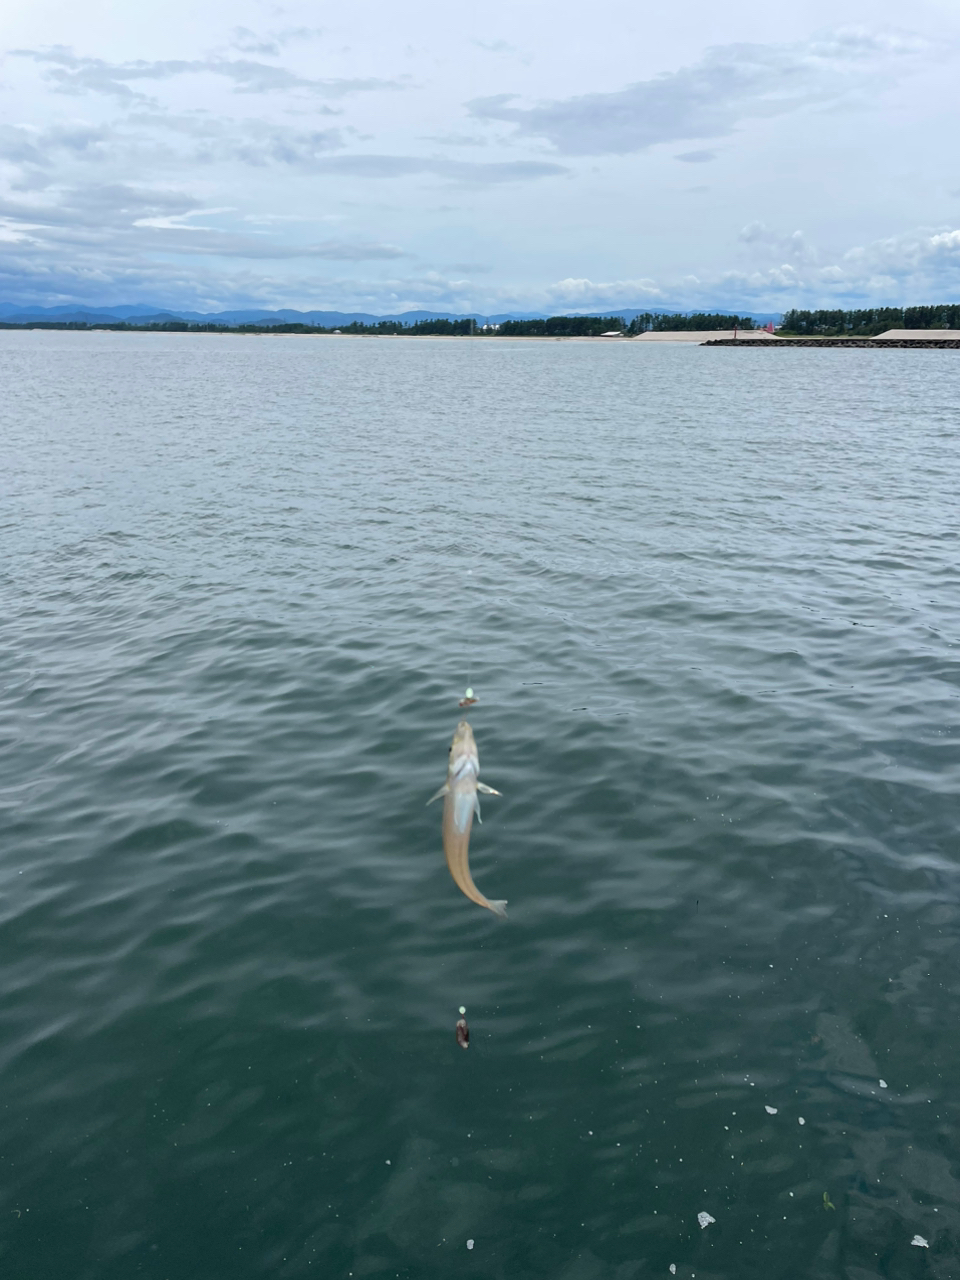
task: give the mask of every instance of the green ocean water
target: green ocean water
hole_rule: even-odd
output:
[[[960,1272],[960,973],[960,648],[960,358],[941,351],[746,351],[632,344],[4,332],[0,339],[0,1274],[13,1280],[236,1280],[317,1276],[600,1280],[675,1275],[708,1280],[957,1276]],[[444,868],[436,791],[466,685],[483,778],[504,796],[485,800],[470,852],[478,887],[510,902],[505,923],[465,900]],[[467,1053],[453,1036],[460,1004],[471,1027]]]

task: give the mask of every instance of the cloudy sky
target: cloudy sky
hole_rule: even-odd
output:
[[[168,0],[155,6],[120,0],[3,0],[0,29],[0,301],[29,305],[152,303],[208,311],[244,306],[355,309],[387,314],[414,307],[459,311],[715,306],[774,311],[793,306],[957,301],[960,284],[960,0],[806,0],[801,6],[759,0],[586,4],[581,0],[488,0],[476,5],[377,0],[349,5],[317,0]]]

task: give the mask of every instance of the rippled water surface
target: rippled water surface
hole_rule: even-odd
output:
[[[209,1280],[299,1276],[599,1280],[668,1275],[732,1280],[960,1275],[958,927],[960,355],[936,351],[746,351],[617,343],[42,333],[0,336],[0,1266],[16,1280]],[[436,790],[466,684],[481,698],[471,714],[485,780],[504,794],[486,801],[470,859],[479,888],[510,903],[504,923],[460,895],[443,864]],[[466,1054],[453,1036],[461,1003],[472,1031]]]

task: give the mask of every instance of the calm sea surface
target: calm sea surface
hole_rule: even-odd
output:
[[[746,351],[626,344],[4,332],[0,348],[0,1273],[11,1280],[238,1280],[303,1276],[600,1280],[655,1276],[769,1280],[960,1276],[960,723],[960,355],[944,351]],[[470,859],[480,889],[510,902],[505,923],[461,896],[443,864],[436,790],[467,684],[483,776],[504,798],[485,800]],[[472,1029],[466,1054],[453,1036],[460,1004]]]

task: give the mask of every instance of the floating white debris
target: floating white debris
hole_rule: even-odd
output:
[[[675,1275],[677,1270],[675,1262],[669,1265],[669,1270],[672,1275]]]
[[[716,1219],[706,1212],[700,1211],[697,1216],[700,1227],[704,1229],[711,1224],[715,1223]]]
[[[768,1114],[772,1115],[776,1115],[778,1113],[778,1109],[769,1105],[765,1104],[765,1110]]]
[[[925,1248],[929,1248],[929,1242],[917,1233],[911,1241],[911,1245]]]
[[[473,1250],[475,1241],[472,1239],[468,1239],[466,1243],[467,1250]]]
[[[805,1119],[802,1117],[798,1117],[798,1124],[802,1126],[803,1125],[805,1125]]]
[[[388,1165],[390,1165],[392,1160],[388,1159],[384,1162]]]
[[[880,1078],[879,1084],[882,1089],[886,1089],[888,1086],[886,1081]]]

